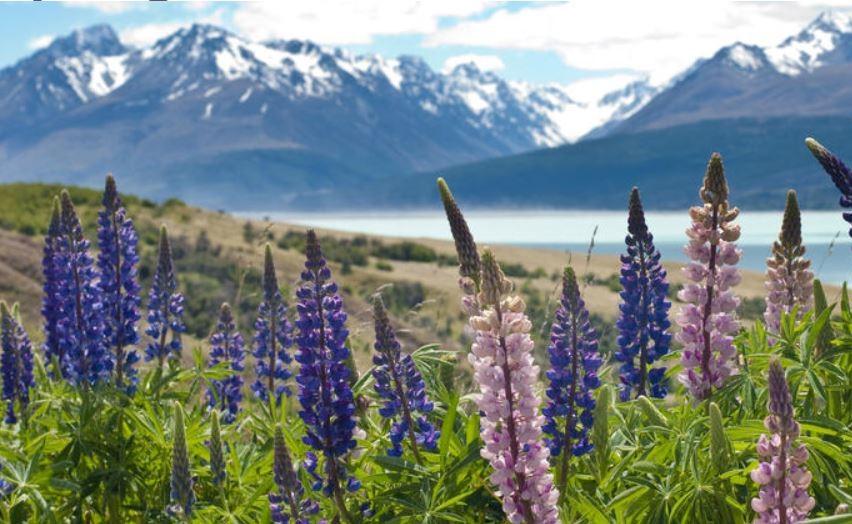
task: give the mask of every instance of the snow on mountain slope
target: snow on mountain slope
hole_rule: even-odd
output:
[[[843,14],[829,11],[822,14],[798,34],[790,37],[783,41],[780,45],[766,49],[766,53],[776,70],[784,74],[793,76],[806,72],[810,72],[830,61],[828,56],[845,44],[849,45],[849,33],[852,33],[852,18]]]
[[[395,91],[419,110],[433,117],[452,116],[481,131],[504,136],[515,145],[505,152],[557,145],[577,140],[591,130],[611,120],[624,118],[650,99],[656,91],[643,88],[618,89],[596,98],[578,101],[568,94],[569,85],[535,85],[508,81],[491,72],[480,71],[474,64],[460,64],[447,74],[434,71],[421,59],[414,57],[385,58],[378,55],[354,55],[344,50],[327,48],[308,41],[283,40],[260,43],[249,41],[220,27],[197,24],[180,29],[143,50],[124,47],[109,26],[95,26],[55,40],[50,46],[0,73],[0,86],[4,75],[30,76],[35,84],[35,95],[43,101],[53,99],[53,110],[44,112],[45,117],[107,96],[123,86],[134,83],[134,77],[154,76],[169,87],[160,100],[173,103],[199,90],[208,94],[204,97],[233,96],[230,91],[220,89],[223,84],[247,80],[253,84],[239,93],[240,104],[264,91],[277,93],[291,100],[329,99],[355,88],[377,92],[386,89]],[[8,86],[11,90],[16,79],[9,78]],[[149,91],[157,89],[160,85],[150,85]]]

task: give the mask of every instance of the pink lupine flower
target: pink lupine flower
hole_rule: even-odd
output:
[[[771,432],[770,437],[762,433],[757,445],[757,452],[762,461],[750,474],[752,480],[761,486],[758,496],[752,499],[751,507],[757,514],[754,520],[754,524],[793,524],[804,521],[815,504],[815,499],[809,495],[807,490],[812,479],[812,475],[805,466],[808,459],[808,452],[804,445],[793,446],[800,431],[799,425],[793,418],[792,400],[780,361],[774,357],[770,362],[768,378],[769,396],[769,413],[764,422],[766,429]]]
[[[480,454],[490,462],[494,470],[490,478],[502,499],[504,512],[511,523],[558,523],[558,494],[549,469],[549,450],[542,438],[543,416],[539,414],[540,401],[534,390],[540,369],[533,362],[533,342],[530,336],[531,323],[525,313],[525,305],[521,298],[511,293],[512,285],[504,276],[492,253],[486,249],[482,257],[481,290],[476,296],[468,294],[463,302],[471,316],[470,324],[476,335],[468,358],[474,369],[474,377],[481,389],[476,401],[482,414],[481,437],[485,445]]]
[[[781,231],[778,240],[772,245],[772,256],[767,259],[766,287],[768,291],[764,316],[767,328],[774,333],[779,332],[781,313],[789,313],[796,309],[798,318],[811,308],[813,299],[813,273],[809,270],[810,261],[804,258],[805,248],[802,244],[801,219],[796,192],[791,189],[788,193]]]
[[[738,215],[738,209],[728,207],[728,189],[720,155],[713,153],[699,193],[704,205],[690,208],[691,225],[686,231],[689,241],[684,250],[691,260],[684,268],[684,274],[689,281],[677,295],[685,304],[680,311],[676,322],[682,327],[676,339],[684,345],[681,361],[684,369],[679,378],[697,401],[711,397],[714,388],[720,388],[730,376],[736,372],[735,353],[732,336],[739,328],[735,311],[740,302],[731,289],[740,282],[740,276],[735,266],[741,255],[734,242],[740,237],[740,227],[732,223]]]

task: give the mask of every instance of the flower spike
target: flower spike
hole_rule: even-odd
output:
[[[809,456],[805,445],[794,446],[794,442],[799,436],[800,428],[794,417],[791,395],[785,377],[783,368],[778,358],[774,357],[770,362],[768,377],[769,400],[768,404],[769,414],[764,421],[764,425],[771,435],[762,434],[757,445],[757,452],[762,461],[750,474],[752,480],[760,486],[759,496],[751,500],[751,508],[758,513],[754,523],[765,524],[773,523],[792,524],[805,520],[815,505],[815,499],[808,494],[808,488],[812,479],[812,475],[805,466]]]
[[[104,315],[101,292],[98,282],[99,277],[94,266],[94,260],[89,253],[89,241],[84,238],[81,224],[68,192],[63,190],[60,196],[61,210],[60,222],[62,227],[56,254],[56,267],[59,285],[57,291],[61,311],[58,322],[58,331],[64,335],[60,339],[64,376],[73,384],[91,385],[110,379],[113,361],[104,336]]]
[[[160,230],[158,260],[157,268],[154,275],[149,295],[148,310],[148,328],[145,333],[152,339],[146,348],[145,357],[146,361],[157,359],[159,368],[163,366],[166,359],[179,359],[182,346],[180,336],[186,329],[182,319],[184,311],[184,296],[178,292],[178,285],[175,274],[170,244],[166,227],[162,226]],[[167,339],[171,332],[171,340]]]
[[[843,213],[843,217],[845,221],[852,225],[852,171],[837,157],[813,138],[807,138],[805,142],[808,148],[830,177],[841,194],[839,203],[842,208],[849,210]],[[850,227],[849,234],[852,238],[852,227]]]
[[[31,342],[17,315],[17,304],[11,312],[5,302],[0,301],[0,348],[2,352],[0,359],[0,374],[2,374],[2,399],[6,401],[7,407],[5,422],[9,424],[16,423],[20,414],[26,410],[30,400],[30,389],[35,387],[33,372],[33,359]],[[19,410],[16,416],[16,406]]]
[[[437,183],[440,194],[451,229],[455,244],[459,263],[459,270],[461,277],[471,279],[478,284],[481,263],[475,242],[467,224],[448,186],[443,178],[438,178]]]
[[[492,466],[491,482],[498,488],[505,514],[511,523],[542,523],[549,524],[558,522],[558,510],[556,506],[559,496],[549,469],[549,450],[542,437],[543,416],[538,413],[540,401],[534,390],[539,371],[532,358],[533,342],[530,336],[531,323],[525,313],[525,304],[519,296],[511,294],[512,284],[505,277],[492,252],[486,248],[481,259],[481,292],[476,296],[468,295],[463,302],[470,315],[470,324],[476,335],[468,358],[474,369],[474,378],[481,388],[476,400],[482,414],[480,434],[485,446],[480,453]]]
[[[813,273],[809,270],[810,261],[804,258],[805,248],[802,244],[801,219],[796,193],[791,189],[788,193],[781,231],[778,239],[773,244],[771,257],[767,259],[767,274],[766,286],[768,293],[765,299],[766,307],[764,318],[768,329],[774,333],[779,332],[781,313],[791,313],[795,308],[798,319],[811,308],[813,300]]]
[[[115,362],[114,371],[116,385],[132,392],[135,388],[137,371],[134,366],[140,357],[132,347],[139,341],[136,324],[139,319],[140,291],[136,267],[139,261],[137,250],[138,237],[133,222],[128,216],[117,191],[114,178],[108,174],[102,201],[103,208],[98,215],[98,242],[100,252],[98,256],[98,268],[100,272],[99,284],[103,303],[105,334]]]
[[[292,358],[287,350],[293,345],[292,327],[287,315],[287,306],[278,287],[271,247],[268,243],[265,248],[263,283],[263,299],[259,305],[255,327],[253,355],[255,359],[255,371],[258,379],[252,384],[252,390],[257,397],[264,401],[269,401],[270,395],[274,396],[276,404],[280,405],[283,395],[289,396],[291,392],[287,382],[292,375],[289,369]]]
[[[735,266],[742,254],[734,242],[740,237],[740,227],[733,223],[739,213],[737,208],[729,208],[727,184],[720,155],[714,153],[709,161],[703,184],[699,192],[704,204],[690,209],[691,226],[686,232],[689,239],[685,252],[691,260],[683,271],[689,281],[677,295],[684,303],[676,320],[682,329],[676,336],[683,345],[681,360],[684,370],[678,378],[689,390],[696,402],[710,398],[714,389],[719,389],[736,370],[733,336],[739,327],[735,312],[739,302],[731,288],[739,283],[741,277]]]
[[[59,325],[62,308],[62,297],[59,292],[61,288],[61,269],[59,265],[58,256],[62,231],[60,203],[59,198],[55,197],[53,201],[52,213],[47,233],[44,240],[42,267],[43,276],[44,280],[42,306],[41,310],[44,321],[44,342],[42,346],[46,365],[50,365],[54,360],[61,366],[57,371],[59,375],[64,376],[62,365],[64,358],[64,350],[61,343],[61,335],[59,331]]]
[[[574,270],[569,266],[564,270],[562,295],[551,332],[551,342],[548,350],[551,366],[547,373],[549,384],[546,392],[548,400],[543,412],[546,422],[542,429],[550,436],[547,443],[553,456],[562,456],[557,487],[561,491],[565,489],[569,459],[571,455],[578,456],[591,452],[593,447],[588,438],[588,432],[593,427],[595,406],[594,391],[601,384],[596,372],[601,364],[596,333],[589,320],[589,314],[582,299]]]
[[[207,394],[209,407],[218,409],[223,413],[222,422],[227,423],[234,422],[240,409],[243,381],[241,374],[244,368],[243,362],[245,355],[243,338],[237,329],[231,308],[228,303],[224,303],[221,307],[216,329],[210,339],[211,350],[209,354],[209,366],[213,367],[222,362],[228,362],[229,374],[225,378],[211,381],[211,386]]]
[[[397,340],[380,295],[373,298],[373,305],[375,328],[375,351],[373,376],[375,380],[375,389],[383,401],[383,406],[378,410],[381,416],[392,421],[390,436],[392,447],[387,453],[391,456],[401,456],[403,451],[402,443],[407,435],[415,458],[418,463],[423,463],[418,450],[418,445],[428,450],[434,450],[440,434],[428,420],[427,415],[434,407],[427,397],[425,383],[411,356],[402,352],[400,344]]]
[[[621,284],[623,289],[621,293],[620,315],[617,324],[619,334],[617,340],[618,348],[614,357],[622,363],[620,376],[621,384],[620,399],[625,400],[643,395],[664,398],[668,389],[664,367],[653,368],[652,364],[669,351],[671,336],[668,332],[670,325],[668,314],[671,305],[667,298],[668,289],[667,274],[660,262],[661,254],[654,246],[653,236],[648,230],[638,189],[634,187],[630,195],[628,225],[628,234],[626,238],[627,253],[621,256]]]
[[[356,425],[354,400],[349,381],[349,368],[345,365],[351,351],[346,346],[348,331],[345,324],[347,318],[337,286],[331,279],[331,272],[324,258],[315,232],[311,229],[307,233],[305,269],[301,276],[303,283],[297,292],[298,303],[297,338],[298,351],[295,358],[301,366],[297,378],[299,399],[302,409],[299,413],[308,428],[303,441],[321,454],[324,464],[324,475],[317,471],[320,459],[313,453],[308,454],[305,463],[306,468],[316,481],[313,488],[333,497],[340,513],[349,521],[348,514],[343,498],[343,487],[357,492],[361,482],[348,474],[343,459],[356,446],[355,435]]]

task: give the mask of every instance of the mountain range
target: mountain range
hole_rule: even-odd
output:
[[[841,141],[852,113],[852,20],[827,12],[777,46],[764,48],[737,42],[698,62],[663,86],[641,79],[591,101],[574,99],[570,86],[509,81],[467,63],[446,72],[436,72],[417,56],[358,55],[300,40],[253,42],[218,27],[198,24],[182,29],[141,50],[124,45],[110,26],[93,26],[54,40],[50,45],[0,71],[0,181],[48,181],[98,185],[109,170],[118,176],[124,190],[157,199],[177,196],[200,205],[231,210],[425,205],[435,199],[423,183],[440,173],[463,184],[476,179],[495,190],[482,192],[473,201],[482,206],[623,207],[622,195],[602,189],[614,179],[653,186],[690,164],[680,162],[688,153],[703,161],[712,149],[728,144],[750,156],[754,172],[742,171],[742,187],[748,191],[779,178],[796,181],[814,166],[777,149],[791,139],[822,129]],[[810,177],[803,188],[813,206],[828,205],[831,188],[809,187]],[[762,157],[787,158],[783,176],[759,171]],[[634,165],[626,157],[610,163],[615,152],[641,151]],[[679,196],[655,202],[663,207],[693,192],[686,185]],[[606,195],[579,201],[561,196],[583,193]],[[661,137],[678,137],[676,153]],[[364,181],[380,189],[363,195]],[[706,138],[720,130],[716,145]],[[583,183],[582,192],[569,185]]]

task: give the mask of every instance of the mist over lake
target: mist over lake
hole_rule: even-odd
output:
[[[472,231],[480,244],[508,244],[564,250],[580,256],[587,251],[593,233],[595,237],[594,253],[617,254],[623,251],[627,224],[625,214],[619,211],[590,211],[474,210],[466,213]],[[285,212],[244,212],[236,215],[249,218],[260,218],[314,227],[387,236],[451,240],[450,231],[442,211],[401,211],[397,212],[312,214]],[[802,211],[803,237],[815,276],[827,282],[838,283],[852,279],[852,245],[840,213],[832,211]],[[777,237],[783,215],[779,212],[754,212],[742,211],[738,220],[742,227],[742,236],[738,243],[743,251],[742,268],[762,272],[772,243]],[[649,227],[664,258],[668,260],[687,260],[681,251],[686,241],[685,230],[690,223],[687,212],[648,212],[646,216]]]

